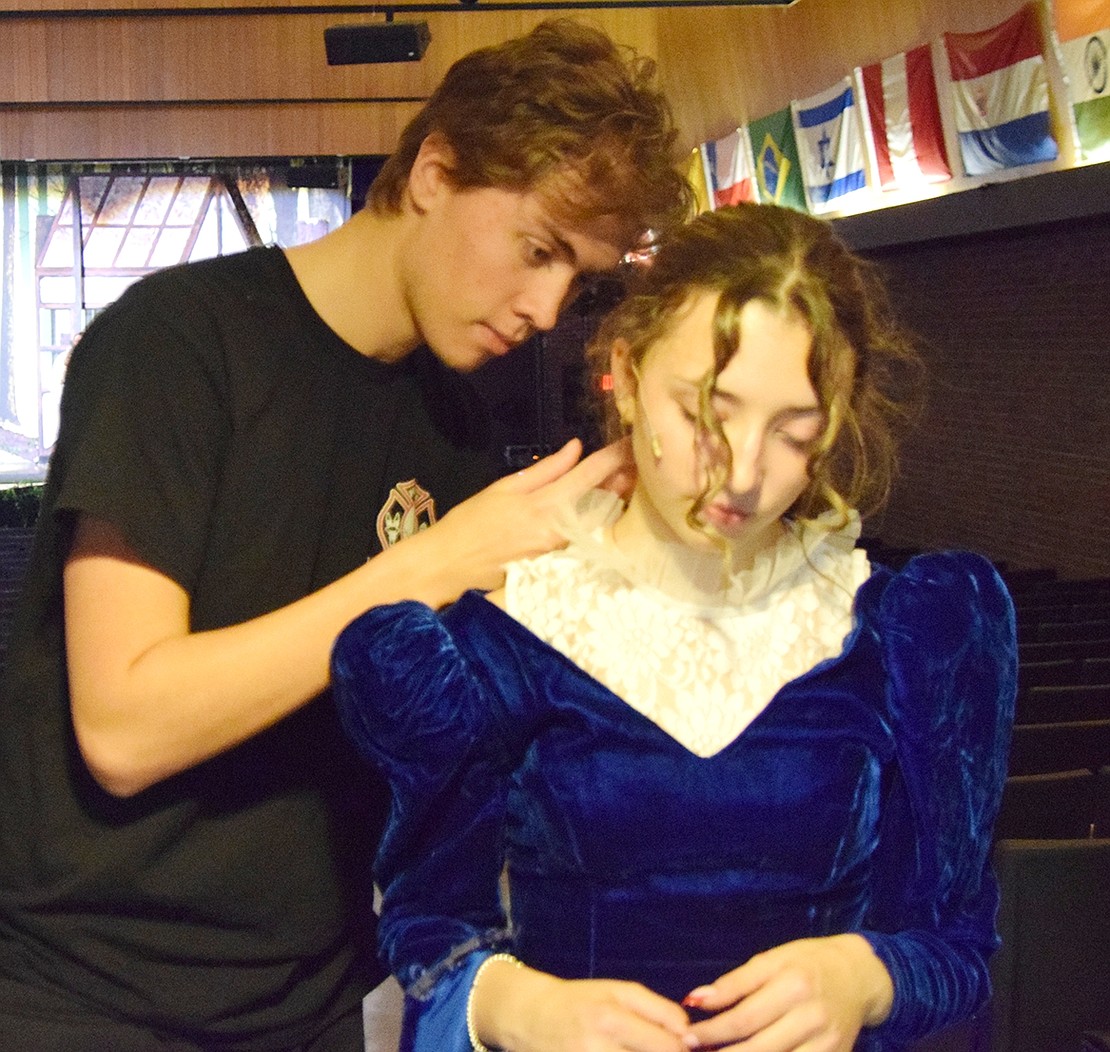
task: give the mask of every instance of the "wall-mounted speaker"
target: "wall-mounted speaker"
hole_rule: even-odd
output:
[[[361,25],[346,25],[327,28],[324,33],[328,65],[404,62],[421,60],[430,41],[430,32],[426,22],[387,22]]]

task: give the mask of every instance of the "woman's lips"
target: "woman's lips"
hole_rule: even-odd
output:
[[[702,511],[701,516],[704,521],[718,532],[726,536],[734,535],[744,528],[751,517],[750,513],[740,508],[730,505],[710,504]]]

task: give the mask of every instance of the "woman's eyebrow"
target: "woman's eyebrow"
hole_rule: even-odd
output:
[[[811,403],[785,407],[777,413],[776,417],[793,419],[811,416],[819,416],[824,413],[821,407],[816,401]],[[675,377],[675,383],[682,393],[698,395],[700,391],[702,378],[692,380],[682,377]],[[740,396],[714,387],[710,394],[712,400],[721,401],[731,406],[739,405],[744,401]]]
[[[792,406],[785,406],[775,414],[776,418],[797,418],[821,415],[823,411],[818,403],[815,402]],[[727,406],[740,406],[744,400],[740,396],[714,388],[711,394],[712,400],[724,402]]]
[[[796,418],[812,416],[820,416],[823,412],[819,405],[804,406],[788,407],[782,410],[778,415],[781,417]]]

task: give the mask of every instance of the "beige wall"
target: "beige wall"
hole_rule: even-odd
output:
[[[428,21],[433,40],[421,63],[328,67],[322,36],[327,25],[381,20],[381,16],[305,13],[301,4],[224,0],[18,0],[0,16],[0,157],[50,159],[389,153],[399,131],[458,54],[524,31],[546,15],[540,12],[456,11],[411,15]],[[601,26],[615,38],[657,58],[688,148],[824,87],[856,65],[884,58],[942,33],[985,28],[1019,9],[1022,0],[800,0],[791,7],[708,8],[685,6],[576,13],[573,17]],[[153,12],[157,9],[208,9],[211,14]]]

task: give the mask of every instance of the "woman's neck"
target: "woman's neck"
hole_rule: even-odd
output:
[[[762,552],[773,549],[788,530],[781,520],[775,521],[755,535],[741,537],[731,543],[722,538],[698,532],[691,527],[690,532],[681,536],[667,524],[641,488],[636,487],[628,505],[613,525],[610,534],[611,543],[627,558],[635,562],[655,562],[663,557],[675,558],[676,551],[684,553],[684,561],[707,563],[722,567],[731,575],[750,568]]]
[[[625,560],[635,568],[637,578],[669,594],[690,598],[700,595],[709,601],[727,587],[734,575],[752,568],[761,553],[773,550],[788,530],[781,521],[776,521],[757,538],[745,538],[730,545],[707,534],[693,536],[691,543],[668,526],[642,491],[637,487],[627,507],[607,532],[606,542],[616,549]]]

